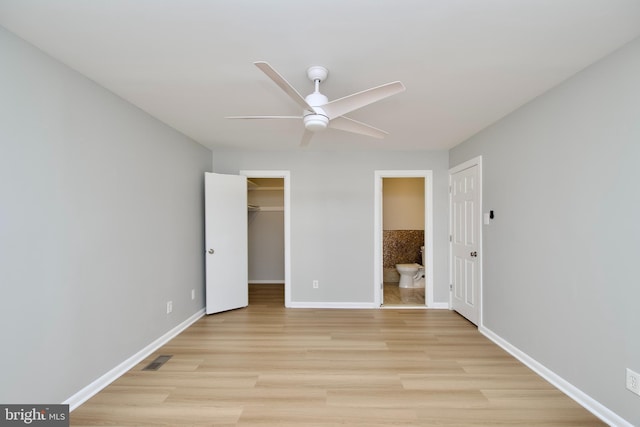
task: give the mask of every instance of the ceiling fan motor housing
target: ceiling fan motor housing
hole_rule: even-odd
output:
[[[305,110],[303,116],[304,124],[306,129],[312,132],[315,132],[323,130],[327,128],[330,119],[324,113],[321,106],[328,102],[328,98],[319,92],[315,92],[305,97],[305,101],[312,107],[314,108],[314,111]]]

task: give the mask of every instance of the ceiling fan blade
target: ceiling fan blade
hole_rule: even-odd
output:
[[[328,127],[331,128],[349,132],[358,134],[365,135],[381,139],[388,135],[388,132],[382,130],[363,123],[343,116],[334,119],[330,121]]]
[[[310,131],[305,129],[305,130],[302,137],[300,145],[301,147],[305,147],[309,145],[310,141],[314,134],[314,133]]]
[[[329,118],[333,119],[395,94],[405,90],[405,86],[400,82],[396,81],[353,94],[330,102],[320,107]]]
[[[284,91],[295,102],[302,108],[311,111],[315,111],[295,89],[272,67],[267,62],[259,61],[254,63],[258,68],[262,71]]]
[[[297,119],[299,120],[303,118],[302,116],[227,116],[226,119]]]

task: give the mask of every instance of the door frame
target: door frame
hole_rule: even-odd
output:
[[[476,157],[461,163],[449,169],[449,265],[449,282],[450,286],[449,299],[449,307],[453,311],[453,280],[454,268],[452,235],[453,237],[453,209],[452,186],[453,175],[466,169],[477,166],[478,184],[478,189],[477,194],[480,214],[476,220],[476,225],[478,232],[478,239],[479,255],[477,259],[479,275],[478,282],[478,321],[477,328],[483,327],[483,262],[484,258],[483,247],[483,199],[482,194],[483,187],[482,178],[483,174],[482,167],[482,155]]]
[[[433,170],[374,170],[374,303],[376,307],[382,307],[383,301],[383,294],[382,290],[383,284],[383,224],[382,220],[383,204],[382,186],[384,178],[424,178],[424,199],[425,205],[424,232],[424,246],[427,253],[425,269],[426,293],[425,308],[434,307],[433,282],[434,278],[433,235]]]
[[[291,226],[290,221],[291,217],[290,212],[290,171],[286,170],[240,170],[239,174],[247,177],[248,179],[253,178],[282,178],[284,186],[284,274],[285,307],[291,307],[291,244]]]

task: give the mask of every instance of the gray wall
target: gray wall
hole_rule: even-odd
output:
[[[0,328],[3,342],[0,356],[0,403],[57,403],[63,401],[204,307],[203,210],[203,172],[211,170],[211,152],[20,40],[0,27],[0,258]],[[166,300],[174,300],[173,315],[166,314]],[[196,289],[197,298],[191,301],[190,289]]]
[[[450,164],[455,165],[478,155],[483,155],[483,185],[484,211],[495,210],[495,220],[484,228],[484,322],[485,326],[633,424],[640,425],[640,397],[625,390],[625,367],[640,372],[640,288],[637,269],[640,237],[640,94],[640,40],[636,40],[624,48],[580,73],[449,152]]]
[[[283,211],[261,211],[259,212],[250,212],[248,224],[248,274],[249,282],[259,282],[284,283],[284,215]]]
[[[434,298],[436,302],[448,302],[448,155],[447,151],[429,152],[326,152],[301,149],[296,151],[274,152],[214,151],[214,171],[221,173],[237,173],[241,170],[291,170],[291,238],[292,302],[370,303],[374,301],[373,277],[374,273],[374,170],[410,170],[417,169],[434,170]],[[319,289],[312,289],[312,280],[319,280]]]

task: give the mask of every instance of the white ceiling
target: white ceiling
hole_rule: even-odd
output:
[[[391,133],[385,140],[379,140],[330,129],[316,135],[311,143],[311,150],[424,150],[450,148],[567,78],[640,35],[640,0],[325,0],[317,2],[293,0],[0,0],[0,24],[38,47],[176,129],[210,148],[297,149],[303,127],[301,122],[227,120],[227,115],[300,115],[297,105],[252,63],[259,60],[268,61],[304,96],[313,90],[305,73],[310,64],[328,67],[330,76],[320,89],[331,100],[394,80],[401,80],[408,90],[348,115]]]

